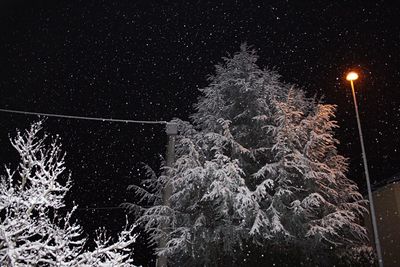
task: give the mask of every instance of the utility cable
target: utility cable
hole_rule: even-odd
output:
[[[133,120],[123,119],[101,118],[97,117],[75,116],[71,115],[55,114],[48,113],[34,112],[22,111],[18,110],[6,109],[0,109],[0,112],[4,112],[17,114],[30,115],[34,115],[52,117],[83,120],[89,120],[107,122],[120,122],[127,123],[148,124],[168,124],[168,122],[166,121],[155,121]]]

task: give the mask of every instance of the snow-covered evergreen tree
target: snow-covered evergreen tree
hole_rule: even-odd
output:
[[[313,264],[322,264],[327,259],[351,258],[349,251],[360,251],[366,247],[366,232],[359,220],[365,209],[365,202],[354,183],[346,178],[347,163],[345,158],[339,155],[336,148],[338,142],[334,137],[333,132],[337,125],[333,119],[336,106],[323,104],[306,97],[302,90],[294,86],[280,82],[277,72],[258,68],[256,52],[244,44],[240,51],[216,66],[216,74],[209,78],[210,85],[200,90],[203,94],[196,106],[197,112],[192,115],[193,124],[179,121],[180,133],[177,139],[177,160],[172,168],[164,168],[161,177],[153,176],[148,192],[141,187],[132,186],[155,206],[145,209],[130,204],[139,211],[141,219],[155,242],[163,235],[169,240],[168,247],[159,251],[182,263],[189,257],[194,263],[205,264],[207,259],[218,264],[218,260],[228,255],[236,256],[224,258],[232,265],[243,265],[236,262],[237,257],[247,261],[243,245],[264,255],[277,250],[289,254],[294,252],[305,257],[311,253],[318,253],[322,256],[313,259]],[[173,193],[170,206],[164,206],[161,200],[161,192],[166,183],[173,184]]]
[[[135,241],[136,236],[133,232],[133,226],[127,227],[120,233],[116,242],[112,242],[106,236],[104,230],[99,230],[95,244],[95,249],[91,251],[84,251],[86,239],[83,235],[81,226],[74,222],[71,217],[77,206],[63,216],[59,209],[65,207],[64,198],[71,186],[69,177],[63,177],[65,172],[64,157],[60,143],[54,138],[51,142],[46,134],[41,134],[42,128],[42,121],[32,124],[30,129],[22,133],[18,132],[16,137],[10,140],[20,157],[20,164],[14,172],[6,166],[6,175],[1,177],[0,188],[0,266],[127,266],[133,266],[128,247]]]
[[[277,74],[268,70],[262,70],[256,65],[257,57],[254,50],[249,49],[246,45],[241,45],[241,51],[230,58],[225,58],[225,63],[217,66],[215,76],[210,77],[210,85],[201,91],[205,93],[197,105],[198,112],[193,115],[194,122],[202,132],[222,132],[214,121],[230,121],[231,134],[230,143],[242,148],[239,152],[224,150],[231,158],[239,160],[239,165],[243,170],[247,185],[251,190],[260,207],[250,232],[254,236],[256,241],[271,244],[296,246],[310,252],[313,247],[335,249],[337,254],[341,254],[355,247],[364,247],[366,240],[366,230],[360,223],[360,219],[365,211],[365,202],[356,185],[345,176],[347,165],[346,159],[337,153],[336,145],[338,141],[333,137],[333,130],[338,126],[333,120],[335,107],[331,105],[321,104],[305,97],[303,91],[293,86],[281,83]]]

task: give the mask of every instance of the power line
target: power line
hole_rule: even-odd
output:
[[[166,121],[152,121],[134,120],[120,119],[104,118],[94,117],[78,116],[59,114],[42,113],[38,112],[32,112],[16,110],[8,109],[0,109],[0,112],[28,115],[34,115],[51,117],[64,118],[70,119],[89,120],[107,122],[120,122],[127,123],[148,124],[168,124],[168,122]]]

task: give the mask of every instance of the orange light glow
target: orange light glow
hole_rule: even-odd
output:
[[[355,72],[351,72],[347,74],[346,79],[346,80],[351,81],[358,79],[358,74]]]

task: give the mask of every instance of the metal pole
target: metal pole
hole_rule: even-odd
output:
[[[166,123],[166,133],[168,137],[167,151],[166,156],[166,166],[172,167],[174,163],[175,159],[175,139],[178,132],[177,129],[177,124],[173,123]],[[172,187],[170,183],[167,183],[163,190],[162,196],[164,205],[170,207],[170,197],[172,193]],[[166,256],[158,256],[156,263],[156,267],[167,267],[167,263],[168,261]],[[168,238],[164,237],[159,241],[159,248],[165,247]],[[162,225],[163,231],[168,232],[167,225]]]
[[[353,98],[355,109],[357,121],[360,140],[361,145],[363,162],[366,179],[367,185],[368,195],[370,208],[371,218],[373,228],[373,232],[375,243],[378,258],[378,262],[380,267],[383,267],[383,261],[381,248],[378,231],[375,211],[373,197],[370,182],[367,160],[364,144],[361,125],[359,115],[357,102],[354,87],[353,80],[350,80],[351,84]]]

